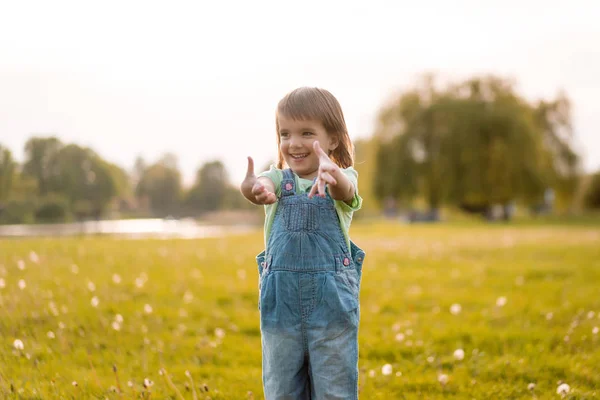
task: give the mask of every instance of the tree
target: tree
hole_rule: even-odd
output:
[[[38,187],[38,195],[46,195],[49,191],[49,180],[56,177],[59,173],[56,166],[57,155],[63,146],[62,142],[55,137],[33,137],[26,142],[25,147],[25,161],[23,169],[24,174],[31,176],[36,179]]]
[[[557,182],[556,176],[571,178],[576,170],[577,157],[570,144],[568,102],[564,98],[534,106],[516,94],[512,82],[491,76],[463,81],[441,90],[434,85],[432,77],[427,77],[414,89],[402,95],[381,112],[377,137],[381,138],[374,189],[380,200],[390,196],[409,201],[419,195],[427,202],[434,218],[441,204],[456,204],[464,209],[486,211],[494,204],[503,204],[506,212],[513,201],[521,200],[531,204],[541,197],[546,189]],[[390,183],[390,175],[395,177]]]
[[[16,164],[9,149],[4,147],[0,144],[0,203],[8,199],[10,195],[12,187],[14,175],[15,175]]]
[[[136,196],[139,198],[147,198],[149,202],[150,208],[154,214],[160,216],[175,215],[179,213],[182,187],[181,180],[181,174],[177,166],[176,158],[172,155],[165,155],[159,161],[145,169],[136,187]]]
[[[195,182],[193,186],[188,193],[186,200],[186,205],[191,211],[198,212],[215,211],[219,209],[224,208],[225,204],[230,198],[228,194],[228,175],[225,167],[222,161],[216,161],[208,162],[201,166],[197,172]]]
[[[584,201],[587,208],[596,210],[600,210],[600,170],[591,176],[588,187],[585,194]]]

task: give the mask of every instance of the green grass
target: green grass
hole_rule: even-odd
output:
[[[361,291],[360,356],[360,391],[362,399],[560,399],[556,392],[560,380],[570,385],[571,393],[565,398],[580,399],[600,398],[600,335],[592,332],[600,323],[600,227],[564,224],[558,225],[400,225],[382,223],[354,225],[353,240],[367,252]],[[262,248],[262,231],[247,235],[198,240],[150,240],[132,241],[104,238],[0,240],[0,319],[0,398],[29,399],[68,398],[178,398],[175,388],[187,399],[262,399],[260,334],[257,304],[257,270],[253,259]],[[464,350],[464,359],[458,361],[453,355],[456,349]],[[384,376],[382,366],[390,363],[393,373]],[[456,316],[449,311],[454,303],[462,307]],[[155,383],[148,390],[143,387],[145,377]],[[15,339],[23,341],[23,350],[14,349]],[[158,372],[164,367],[172,386]],[[449,382],[442,386],[439,375],[446,374]],[[94,295],[99,301],[95,308],[91,303]],[[529,382],[536,385],[533,391],[527,389]],[[115,323],[119,313],[124,322]],[[20,278],[27,286],[19,289]]]

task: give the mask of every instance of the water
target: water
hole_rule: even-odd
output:
[[[172,219],[130,219],[128,220],[111,220],[89,221],[73,223],[22,225],[0,225],[0,237],[62,237],[86,235],[109,235],[135,239],[140,238],[182,238],[191,239],[209,237],[217,237],[235,233],[244,233],[254,228],[248,225],[225,226],[213,225],[202,225],[191,219],[176,220]]]

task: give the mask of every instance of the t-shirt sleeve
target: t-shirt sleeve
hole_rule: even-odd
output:
[[[358,190],[358,172],[354,168],[350,167],[342,170],[344,174],[350,181],[354,185],[355,193],[353,198],[351,204],[349,204],[343,201],[339,200],[336,201],[345,212],[352,212],[356,211],[360,209],[362,205],[362,199],[359,195]]]
[[[263,172],[258,175],[258,177],[265,177],[269,178],[273,182],[275,189],[275,193],[278,198],[281,194],[281,183],[283,179],[283,173],[281,169],[277,169],[275,165],[271,165],[269,170]]]

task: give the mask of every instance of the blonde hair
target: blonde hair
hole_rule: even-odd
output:
[[[296,120],[315,120],[322,123],[328,135],[334,136],[337,141],[338,145],[329,155],[333,162],[342,168],[347,168],[353,165],[353,160],[354,148],[348,133],[343,113],[340,105],[336,98],[328,91],[324,89],[307,87],[302,87],[294,90],[289,93],[279,101],[276,116],[276,130],[278,150],[278,155],[277,168],[282,169],[284,164],[284,159],[279,146],[281,141],[279,130],[278,116],[282,116]]]

